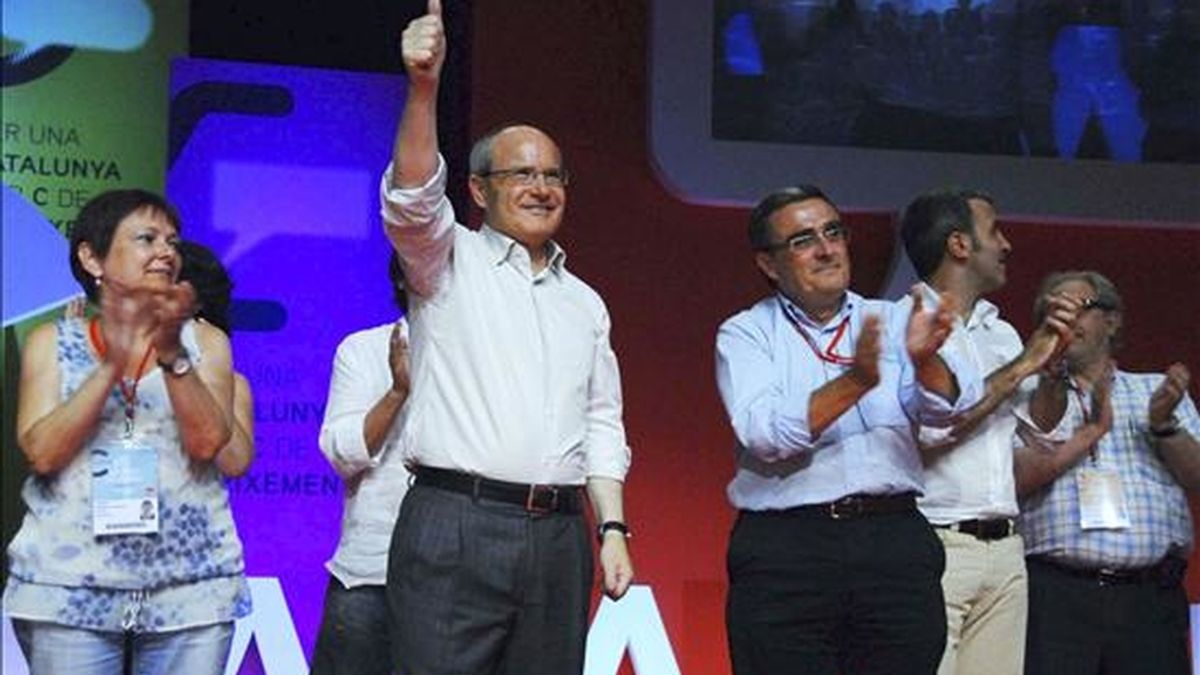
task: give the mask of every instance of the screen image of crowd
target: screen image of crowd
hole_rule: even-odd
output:
[[[989,0],[717,0],[714,25],[712,134],[715,139],[1016,156],[1109,159],[1128,162],[1200,163],[1200,3],[1195,0]]]

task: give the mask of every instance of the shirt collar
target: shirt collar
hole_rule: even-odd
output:
[[[974,307],[967,321],[967,327],[972,328],[978,326],[989,330],[999,318],[999,310],[996,305],[985,299],[979,298],[976,302]]]
[[[863,298],[852,291],[848,290],[844,294],[841,306],[828,322],[822,326],[813,321],[807,313],[781,292],[777,291],[776,295],[780,302],[781,309],[804,326],[819,331],[836,329],[843,318],[851,314],[858,303]]]
[[[990,329],[999,316],[998,306],[982,298],[978,298],[970,314],[964,324],[961,314],[956,313],[954,318],[956,325],[962,325],[969,330],[978,327]],[[939,301],[939,293],[928,284],[920,281],[919,286],[926,309],[934,307]]]
[[[486,223],[480,228],[494,265],[500,265],[506,262],[513,262],[527,272],[531,271],[531,261],[527,251],[521,244],[511,237],[491,227]],[[565,263],[566,254],[564,249],[556,242],[552,240],[547,243],[548,253],[547,269],[558,275],[562,273]]]

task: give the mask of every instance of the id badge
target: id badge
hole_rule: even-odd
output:
[[[97,536],[131,534],[153,534],[159,531],[158,474],[157,451],[134,438],[111,441],[91,448],[93,534]]]
[[[1082,530],[1105,529],[1124,529],[1130,527],[1129,512],[1120,477],[1116,471],[1103,468],[1083,468],[1077,474],[1077,484],[1080,507],[1080,525]]]

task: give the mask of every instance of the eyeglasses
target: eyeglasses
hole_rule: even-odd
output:
[[[1117,308],[1113,304],[1096,298],[1089,298],[1084,300],[1083,300],[1080,306],[1080,313],[1093,309],[1098,309],[1104,311],[1113,311]]]
[[[822,240],[829,244],[844,242],[849,238],[849,230],[844,224],[838,221],[828,222],[820,231],[812,228],[806,229],[794,234],[782,242],[763,246],[761,250],[768,251],[776,251],[786,249],[793,253],[812,249]]]
[[[541,178],[546,186],[552,188],[562,188],[568,184],[568,175],[566,170],[561,168],[554,168],[541,170],[531,167],[521,167],[517,168],[493,170],[477,174],[484,178],[495,177],[521,187],[533,186]]]

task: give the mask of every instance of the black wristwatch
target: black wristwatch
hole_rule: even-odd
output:
[[[1156,439],[1165,439],[1175,436],[1181,429],[1179,421],[1177,417],[1172,416],[1166,426],[1160,427],[1149,426],[1150,435]]]
[[[165,374],[175,377],[181,377],[192,371],[193,365],[189,354],[185,348],[180,348],[175,357],[168,362],[158,361],[158,364]]]
[[[621,533],[625,538],[629,538],[633,535],[630,529],[625,523],[618,521],[605,521],[598,526],[597,531],[598,539],[602,542],[606,533],[610,531],[615,531]]]

